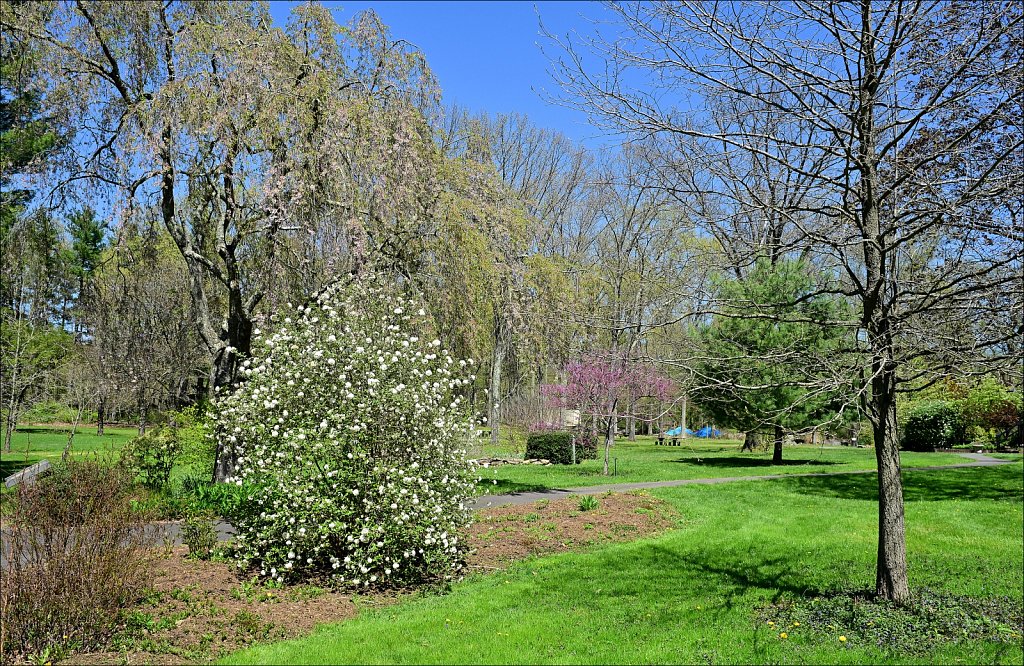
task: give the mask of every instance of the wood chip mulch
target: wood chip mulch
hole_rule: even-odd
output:
[[[121,651],[75,654],[65,664],[182,664],[208,661],[253,644],[296,637],[311,633],[317,624],[343,621],[357,615],[359,609],[390,604],[413,593],[407,592],[359,592],[323,589],[308,585],[272,589],[251,581],[231,563],[191,560],[186,557],[187,549],[179,547],[163,554],[153,565],[153,594],[131,610],[129,626],[119,640]],[[600,544],[633,540],[663,531],[678,523],[674,510],[665,503],[640,492],[597,496],[597,507],[581,511],[580,496],[479,510],[468,535],[471,551],[466,562],[468,573],[486,574],[528,557],[581,550]]]

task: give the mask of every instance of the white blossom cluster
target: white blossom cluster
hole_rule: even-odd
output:
[[[243,382],[216,403],[215,431],[222,447],[234,447],[239,457],[232,481],[250,489],[235,520],[238,564],[278,581],[328,574],[340,583],[364,587],[408,584],[427,579],[450,578],[459,573],[464,552],[460,534],[471,518],[466,504],[475,486],[474,470],[463,447],[471,423],[459,391],[473,379],[465,361],[455,361],[439,341],[421,338],[426,314],[415,303],[371,282],[328,289],[313,305],[301,307],[271,322],[273,330],[254,334],[253,357],[243,363]]]

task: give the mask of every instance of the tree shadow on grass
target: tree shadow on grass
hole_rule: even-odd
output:
[[[488,479],[483,479],[478,482],[478,486],[485,494],[490,495],[508,494],[526,492],[543,492],[551,490],[550,486],[535,484],[522,483],[513,481],[498,479],[496,483]]]
[[[737,456],[726,456],[728,457],[692,458],[682,458],[670,461],[671,462],[718,468],[772,468],[815,465],[819,466],[843,465],[841,462],[818,460],[789,460],[785,459],[779,464],[773,464],[770,459],[758,458],[748,458]]]
[[[5,459],[0,462],[0,481],[32,464],[39,461],[39,458],[31,458],[27,461],[23,458],[18,458],[14,459]]]
[[[65,426],[18,426],[16,430],[17,433],[23,433],[31,435],[38,434],[67,434],[70,430],[70,428]]]
[[[1024,486],[1019,465],[1010,464],[996,467],[970,468],[929,471],[903,472],[904,500],[910,502],[960,500],[994,500],[1016,502],[1024,501]],[[800,494],[805,494],[846,499],[878,501],[877,475],[872,473],[844,475],[825,477],[796,477],[772,482],[787,484]]]
[[[626,575],[605,577],[600,581],[605,594],[614,597],[634,596],[641,590],[653,599],[670,598],[694,587],[724,599],[724,609],[730,609],[738,598],[753,590],[759,590],[775,601],[787,595],[813,595],[827,592],[814,584],[800,563],[800,553],[779,551],[788,549],[768,549],[754,545],[710,553],[681,552],[658,542],[623,551],[612,550],[600,555],[603,571],[616,571]]]

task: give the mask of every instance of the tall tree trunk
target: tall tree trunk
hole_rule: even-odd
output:
[[[101,396],[98,403],[97,412],[97,436],[101,437],[104,435],[106,403],[105,397]]]
[[[79,404],[74,421],[70,430],[66,445],[62,453],[62,462],[67,460],[71,452],[75,435],[83,414],[85,405],[83,400]]]
[[[627,416],[627,429],[628,441],[635,442],[636,440],[636,414],[635,416],[636,403],[631,395],[629,396],[630,400],[629,404],[629,408]]]
[[[604,454],[603,473],[606,477],[610,474],[609,470],[610,450],[614,443],[615,433],[617,425],[616,411],[617,403],[617,399],[612,399],[607,421],[607,425],[605,433]]]
[[[896,421],[896,375],[892,363],[876,354],[873,365],[872,393],[869,405],[872,424],[878,473],[878,513],[879,525],[876,578],[876,594],[880,597],[903,605],[910,601],[905,532],[905,521],[903,495]]]
[[[137,400],[138,416],[138,423],[137,425],[138,435],[141,436],[145,434],[146,426],[146,409],[143,401],[141,398]]]
[[[488,421],[491,429],[490,439],[492,445],[497,445],[499,437],[500,420],[501,414],[500,409],[502,368],[507,352],[507,344],[499,323],[496,327],[494,340],[495,344],[492,359],[489,382],[489,406]]]
[[[772,464],[777,465],[782,464],[783,460],[782,452],[783,454],[784,429],[779,425],[774,425],[774,446]]]
[[[687,429],[687,398],[684,394],[682,402],[681,414],[680,437],[685,439],[687,435],[686,431]]]
[[[878,65],[875,52],[876,40],[870,0],[861,0],[862,25],[860,39],[863,64],[859,96],[854,122],[857,139],[856,166],[860,176],[857,194],[860,230],[864,257],[865,281],[862,297],[862,324],[867,331],[872,357],[871,399],[869,409],[874,432],[879,488],[879,521],[876,584],[876,594],[882,598],[901,604],[909,602],[904,510],[898,444],[896,437],[896,364],[894,360],[889,297],[891,288],[887,271],[891,262],[890,233],[882,229],[880,204],[881,194],[874,117],[878,95]]]
[[[16,424],[16,417],[12,409],[5,414],[4,433],[4,440],[3,449],[5,453],[10,453],[12,444],[13,434]]]
[[[741,448],[741,452],[746,451],[753,452],[760,444],[760,439],[758,431],[751,431],[744,434],[744,442]]]

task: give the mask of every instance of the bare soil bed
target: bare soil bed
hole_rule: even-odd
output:
[[[184,546],[167,551],[153,566],[153,593],[130,610],[125,628],[114,639],[111,652],[78,653],[63,663],[82,664],[176,664],[205,662],[254,643],[295,637],[310,633],[317,624],[342,621],[354,617],[360,609],[386,605],[419,592],[354,592],[304,585],[273,588],[251,579],[229,562],[189,560]],[[576,497],[480,510],[469,532],[468,573],[488,573],[527,557],[581,550],[599,544],[631,540],[663,531],[677,523],[673,508],[641,492],[599,495],[596,507],[581,511],[581,499]]]

